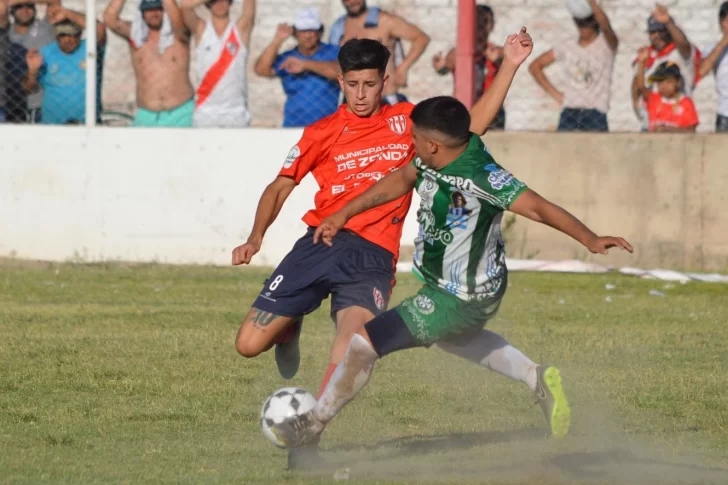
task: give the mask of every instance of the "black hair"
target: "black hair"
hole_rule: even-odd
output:
[[[576,25],[580,27],[588,27],[594,29],[598,33],[600,32],[600,28],[599,24],[596,20],[595,16],[593,14],[585,18],[577,19],[579,18],[574,18]]]
[[[413,123],[420,129],[436,131],[445,135],[452,140],[452,144],[447,145],[451,147],[461,146],[469,141],[471,135],[470,128],[471,119],[467,108],[456,98],[448,96],[439,96],[424,100],[416,105],[410,116]]]
[[[374,69],[378,70],[380,74],[384,74],[390,57],[390,52],[381,42],[371,39],[357,39],[356,38],[348,41],[339,49],[338,60],[342,73],[346,73],[350,71],[357,71],[370,69]]]
[[[494,24],[495,22],[495,18],[494,13],[492,9],[489,5],[478,5],[477,4],[476,9],[477,14],[489,14],[493,22]]]
[[[719,11],[719,21],[723,21],[728,15],[728,1],[726,1],[721,4]]]

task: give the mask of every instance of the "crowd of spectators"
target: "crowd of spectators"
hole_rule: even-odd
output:
[[[367,4],[365,0],[342,0],[346,13],[325,28],[315,7],[300,7],[292,14],[292,22],[279,24],[272,39],[256,59],[248,59],[256,15],[256,0],[243,0],[242,14],[232,17],[230,0],[140,0],[131,21],[120,18],[126,0],[111,0],[96,26],[97,122],[102,114],[101,90],[108,29],[128,44],[136,82],[136,111],[132,125],[148,127],[248,127],[253,119],[248,103],[248,65],[259,77],[279,80],[286,97],[282,115],[283,127],[303,127],[334,112],[342,101],[336,60],[339,46],[353,37],[380,39],[393,53],[388,70],[389,78],[384,101],[393,105],[407,99],[402,90],[407,87],[409,74],[431,41],[426,32],[402,17]],[[85,123],[86,62],[85,15],[61,6],[61,0],[0,0],[0,122],[58,124]],[[631,91],[633,109],[643,131],[694,131],[700,122],[691,96],[702,78],[714,74],[717,98],[716,132],[728,132],[728,0],[716,12],[722,36],[711,48],[700,50],[689,39],[665,6],[658,3],[647,20],[645,45],[635,53]],[[577,32],[572,38],[554,45],[531,61],[529,71],[535,81],[560,107],[558,131],[609,131],[607,117],[615,59],[620,43],[608,16],[595,0],[567,0],[567,7]],[[488,90],[502,61],[502,47],[490,39],[496,17],[492,7],[478,4],[476,20],[475,84],[477,97]],[[455,75],[455,48],[432,58],[433,75]],[[547,71],[559,68],[566,80],[561,90],[551,81]],[[506,113],[502,108],[491,129],[505,129]],[[197,83],[190,78],[191,54],[196,56]],[[297,42],[294,48],[282,50],[291,37]],[[45,5],[45,17],[38,16],[37,5]]]

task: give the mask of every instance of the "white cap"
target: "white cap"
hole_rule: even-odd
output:
[[[317,9],[310,7],[305,7],[297,10],[293,26],[297,31],[318,30],[322,27],[322,24]]]
[[[583,19],[593,15],[593,12],[590,5],[587,0],[567,0],[567,8],[570,13],[574,18],[579,19]]]

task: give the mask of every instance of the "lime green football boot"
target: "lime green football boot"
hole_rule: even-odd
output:
[[[560,372],[556,367],[548,365],[539,365],[537,368],[537,387],[535,393],[539,404],[550,427],[552,434],[556,438],[561,438],[567,435],[569,431],[571,422],[571,412],[562,384],[562,380]]]

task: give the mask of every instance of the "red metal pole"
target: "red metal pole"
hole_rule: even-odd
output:
[[[465,104],[469,109],[473,105],[475,100],[474,71],[474,55],[476,27],[476,5],[475,0],[458,0],[458,9],[456,59],[454,78],[455,84],[455,97]]]

